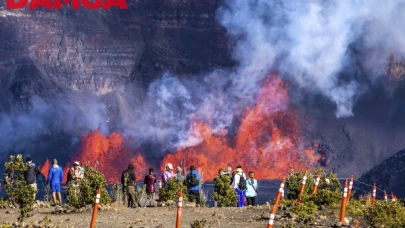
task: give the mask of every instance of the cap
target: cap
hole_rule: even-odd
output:
[[[79,167],[80,163],[79,161],[76,161],[72,164],[74,165],[78,165]]]
[[[234,171],[239,172],[243,172],[242,168],[238,168]]]
[[[172,164],[171,163],[167,163],[166,167],[170,170],[174,169],[173,168]]]

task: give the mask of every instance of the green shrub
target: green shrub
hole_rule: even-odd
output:
[[[364,209],[365,211],[364,201],[358,200],[357,200],[351,199],[347,205],[346,210],[346,215],[351,216],[360,216],[360,217],[364,216]]]
[[[296,221],[301,223],[306,224],[313,222],[315,219],[314,213],[318,208],[318,206],[313,202],[309,200],[309,198],[305,197],[307,198],[304,198],[301,204],[291,206],[291,211],[297,214],[297,218]]]
[[[20,154],[15,157],[13,156],[9,156],[9,161],[5,163],[5,168],[13,172],[13,179],[11,180],[7,178],[6,181],[6,193],[9,201],[14,204],[18,205],[20,210],[20,214],[17,221],[22,221],[29,216],[29,211],[30,213],[33,209],[34,202],[35,200],[33,196],[36,190],[29,185],[25,180],[24,173],[27,169],[26,165],[23,161],[22,155]]]
[[[364,211],[364,216],[367,221],[371,225],[375,227],[381,227],[382,224],[386,227],[390,227],[394,228],[398,227],[405,227],[405,208],[403,205],[390,202],[381,201],[377,201],[374,206],[367,206]]]
[[[342,197],[342,193],[338,190],[333,190],[326,188],[324,189],[322,189],[318,190],[316,194],[310,196],[310,200],[316,204],[317,205],[323,205],[332,208],[332,209],[339,208],[341,204]]]
[[[176,178],[170,178],[162,188],[160,189],[159,198],[160,201],[163,202],[170,200],[175,201],[178,199],[178,195],[181,188],[182,189],[183,197],[183,201],[187,201],[188,199],[188,193],[187,188],[184,184],[183,186],[183,181]]]
[[[106,190],[107,184],[106,180],[104,175],[98,171],[87,164],[85,168],[85,174],[83,180],[78,184],[70,183],[67,189],[67,201],[70,206],[77,208],[79,208],[89,204],[93,204],[96,196],[96,192],[99,186],[101,187],[101,193],[100,204],[104,205],[111,203],[111,198]]]
[[[7,201],[6,202],[5,198],[1,197],[0,200],[0,206],[2,206],[6,205]]]
[[[323,188],[327,190],[320,194],[325,194],[331,196],[331,197],[335,195],[326,191],[339,192],[341,188],[340,182],[337,178],[336,174],[333,173],[325,174],[324,170],[317,168],[313,173],[307,172],[307,179],[303,195],[311,195],[315,181],[317,173],[320,172],[320,180],[317,192],[319,193]],[[285,187],[289,190],[287,197],[289,199],[298,199],[301,183],[306,172],[291,172],[287,178]],[[329,179],[329,183],[325,180]]]
[[[238,199],[234,189],[230,184],[231,181],[229,176],[225,175],[221,175],[223,176],[218,176],[214,178],[214,189],[215,189],[212,197],[218,204],[218,206],[224,206],[222,207],[232,206],[236,206]]]

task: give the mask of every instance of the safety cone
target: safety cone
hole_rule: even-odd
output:
[[[341,206],[340,221],[342,224],[343,225],[344,223],[345,213],[347,198],[348,187],[347,184],[347,179],[345,182],[343,195],[342,200]]]
[[[275,215],[277,211],[278,206],[282,193],[284,190],[285,177],[284,179],[283,177],[282,184],[281,182],[280,187],[275,200],[274,204],[270,213],[269,221],[267,227],[268,228],[272,228],[274,223]]]
[[[182,188],[181,187],[178,197],[177,211],[176,222],[176,228],[180,228],[181,226],[181,211],[183,200]]]
[[[374,183],[372,193],[372,205],[375,205],[376,201],[376,183]]]
[[[99,187],[96,193],[96,196],[93,209],[92,217],[91,221],[90,228],[94,228],[95,227],[96,217],[97,219],[98,206],[100,202],[101,192],[101,187]]]
[[[354,175],[351,175],[351,177],[349,183],[348,190],[347,203],[349,203],[351,195],[353,184],[354,179]]]
[[[320,172],[318,172],[317,177],[314,184],[312,192],[312,195],[316,194],[320,179]]]
[[[305,172],[305,174],[303,178],[301,183],[299,195],[297,203],[298,206],[300,204],[302,199],[302,195],[304,194],[305,186],[307,178],[307,172]]]

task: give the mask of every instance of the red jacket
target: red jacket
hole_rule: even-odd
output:
[[[150,175],[146,175],[144,181],[145,186],[146,184],[146,192],[149,193],[154,193],[155,191],[156,176],[153,174],[148,174]]]

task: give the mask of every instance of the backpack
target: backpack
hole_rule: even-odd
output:
[[[197,174],[191,173],[189,177],[188,179],[187,177],[187,186],[190,187],[194,187],[199,185],[199,180],[198,180],[196,175]]]
[[[125,171],[123,175],[123,186],[126,187],[130,185],[130,182],[129,171]]]
[[[240,180],[238,185],[238,189],[241,190],[246,190],[247,188],[246,184],[246,180],[243,175],[240,175]]]

